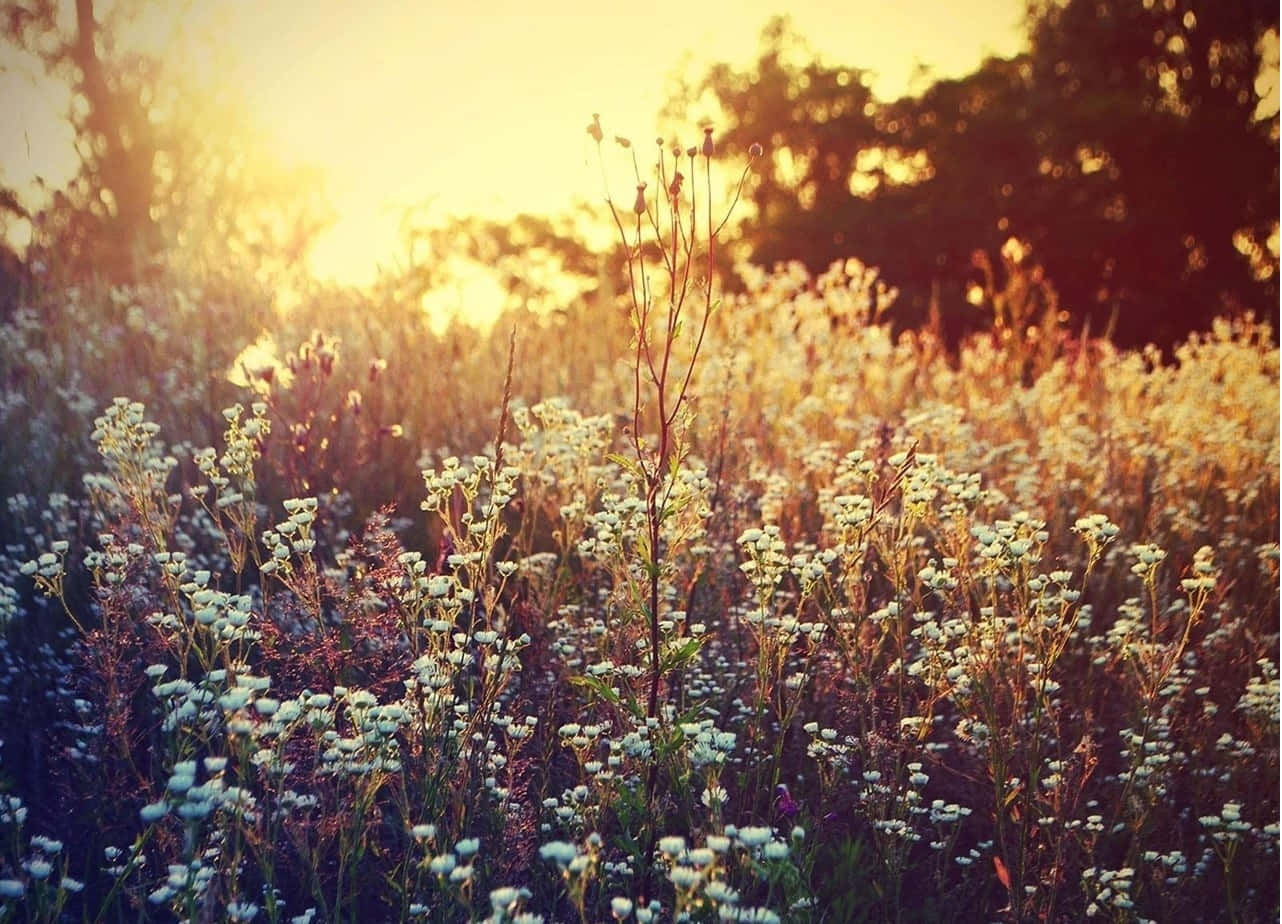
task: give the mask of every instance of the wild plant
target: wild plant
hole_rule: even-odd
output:
[[[639,293],[621,303],[635,337],[625,357],[558,399],[522,387],[544,372],[560,321],[523,328],[524,373],[506,333],[391,343],[346,327],[308,344],[343,342],[342,362],[295,392],[277,379],[193,414],[187,433],[155,422],[181,402],[110,401],[83,443],[102,452],[68,494],[13,496],[0,564],[0,730],[6,741],[0,787],[0,919],[463,920],[761,920],[1176,919],[1190,910],[1229,922],[1277,916],[1278,355],[1268,326],[1245,318],[1217,325],[1165,357],[1064,340],[1027,375],[991,333],[967,340],[950,356],[930,331],[895,333],[882,314],[891,294],[868,269],[847,263],[814,280],[796,266],[758,275],[720,311],[706,282],[708,157],[663,154],[650,184],[688,172],[676,204],[644,195],[642,213],[618,210]],[[431,342],[477,382],[434,381],[405,428],[423,442],[424,522],[411,525],[352,464],[371,446],[345,395],[360,377],[363,408],[407,408],[403,352]],[[301,455],[290,435],[310,407],[316,413]],[[373,346],[390,348],[388,369],[364,375]]]
[[[601,160],[607,203],[626,255],[630,316],[633,332],[631,424],[626,433],[631,455],[614,457],[633,482],[627,489],[641,500],[639,528],[630,538],[628,555],[635,555],[640,569],[627,568],[616,576],[628,589],[627,614],[645,624],[649,633],[644,641],[650,669],[643,713],[648,721],[660,719],[660,694],[664,675],[688,662],[698,648],[697,638],[665,643],[660,605],[663,589],[673,583],[672,563],[675,550],[694,534],[665,537],[665,531],[687,505],[700,503],[698,497],[680,489],[687,479],[690,384],[714,309],[715,242],[730,216],[751,165],[745,167],[727,212],[718,220],[714,215],[712,193],[713,129],[707,127],[702,144],[683,149],[674,143],[668,153],[659,138],[653,178],[659,189],[647,196],[648,179],[643,177],[635,151],[627,139],[615,138],[620,147],[631,152],[637,192],[628,223],[610,196]],[[660,764],[655,760],[646,783],[647,800],[654,806]],[[600,152],[603,135],[598,116],[587,129]],[[676,349],[683,337],[691,338],[684,357]],[[701,206],[697,171],[701,164],[704,181]]]

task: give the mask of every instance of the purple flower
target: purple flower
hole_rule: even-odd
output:
[[[786,784],[779,784],[775,789],[775,807],[778,814],[783,818],[792,818],[798,813],[799,807],[792,797]]]

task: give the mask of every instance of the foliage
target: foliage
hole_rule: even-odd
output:
[[[220,301],[174,276],[163,286],[35,292],[1,347],[12,461],[0,584],[3,792],[0,804],[0,913],[12,918],[303,920],[670,920],[771,920],[1168,919],[1193,906],[1211,920],[1277,916],[1278,352],[1267,324],[1221,321],[1162,357],[1005,323],[950,352],[931,328],[893,334],[894,290],[853,259],[813,278],[796,264],[772,273],[741,267],[741,293],[728,295],[697,337],[628,341],[629,299],[600,316],[508,314],[520,333],[432,332],[386,306],[319,289],[294,315],[260,317],[290,353],[226,381],[246,338],[182,337],[202,312],[149,312],[149,297],[206,307]],[[661,417],[635,390],[647,342],[689,376],[681,451],[670,453],[656,542],[643,489]],[[1042,283],[1014,264],[986,302],[1009,319]],[[572,374],[560,368],[568,324],[601,332]],[[21,447],[70,447],[46,468],[22,464]],[[122,358],[149,342],[156,369],[136,377]],[[51,385],[69,371],[81,378],[75,404]],[[104,392],[148,388],[146,405]]]
[[[131,26],[158,6],[141,0],[96,5],[93,0],[77,0],[70,9],[51,0],[5,0],[0,6],[0,39],[8,49],[32,57],[47,74],[65,81],[71,91],[67,117],[75,136],[79,170],[67,188],[49,191],[51,202],[24,204],[12,188],[0,190],[0,217],[25,220],[32,226],[32,242],[22,260],[29,275],[38,267],[84,285],[97,278],[113,283],[138,283],[161,276],[174,263],[193,264],[209,277],[224,274],[231,263],[278,280],[294,276],[300,259],[328,218],[315,172],[278,165],[260,143],[236,106],[196,83],[189,73],[131,45],[125,38]]]
[[[749,920],[1170,920],[1190,909],[1227,922],[1278,916],[1278,358],[1274,329],[1239,308],[1275,296],[1276,269],[1260,243],[1276,228],[1276,113],[1260,112],[1255,79],[1277,12],[1252,5],[1059,3],[1034,10],[1031,53],[888,104],[874,100],[856,71],[798,59],[782,25],[771,26],[755,72],[716,68],[707,82],[737,121],[728,133],[636,166],[637,204],[607,207],[619,244],[596,254],[569,224],[528,217],[413,234],[407,265],[367,294],[293,281],[297,305],[283,313],[269,292],[274,262],[296,263],[316,218],[298,187],[243,175],[232,149],[198,143],[147,61],[118,52],[113,21],[82,0],[66,22],[49,2],[5,4],[6,37],[76,83],[83,168],[7,293],[0,343],[0,704],[0,920]],[[457,256],[498,266],[511,298],[495,330],[431,329],[419,303]],[[768,164],[736,176],[758,211],[743,238],[770,270],[744,263],[717,284],[733,253],[712,161],[749,153],[757,137],[771,142]],[[575,275],[584,294],[553,313],[549,267]],[[1154,320],[1168,304],[1184,305],[1183,338]],[[962,300],[987,331],[960,337]],[[297,221],[275,221],[282,189]],[[221,268],[248,254],[250,273]]]
[[[743,152],[755,140],[767,143],[769,163],[749,192],[758,218],[744,233],[754,262],[767,266],[798,259],[814,273],[853,252],[877,267],[902,290],[901,311],[909,327],[938,311],[952,340],[979,320],[966,303],[969,289],[984,275],[974,254],[996,254],[1009,239],[1032,253],[1054,281],[1076,329],[1111,330],[1122,346],[1172,345],[1219,314],[1277,301],[1277,213],[1277,7],[1269,3],[1071,1],[1030,6],[1031,51],[1011,59],[989,59],[971,75],[932,82],[917,94],[886,103],[873,98],[859,68],[822,62],[778,19],[763,31],[761,57],[747,70],[715,65],[694,89],[713,99],[731,125],[724,138],[727,152]],[[689,93],[671,104],[678,113],[689,107]]]

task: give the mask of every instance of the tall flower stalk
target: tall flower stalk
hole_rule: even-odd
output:
[[[644,502],[644,529],[640,551],[645,577],[642,607],[648,633],[649,671],[645,718],[653,721],[659,717],[661,683],[664,671],[660,633],[660,599],[664,570],[673,550],[662,548],[663,525],[673,512],[673,490],[688,449],[684,439],[689,428],[688,403],[691,380],[712,315],[720,301],[714,298],[715,244],[737,203],[752,162],[744,167],[724,217],[714,220],[712,192],[713,129],[705,126],[702,144],[684,149],[674,143],[668,152],[659,137],[653,175],[658,187],[652,195],[630,141],[616,136],[616,142],[631,153],[637,190],[629,218],[610,196],[602,167],[607,202],[626,256],[632,341],[633,403],[628,434],[631,456],[615,459],[638,479]],[[587,129],[599,150],[604,136],[597,115]],[[689,351],[683,358],[677,348],[687,329],[691,321]],[[657,764],[651,770],[647,794],[653,798]],[[749,149],[752,160],[762,153],[759,144]],[[701,169],[704,181],[702,195],[696,182]],[[654,426],[654,435],[644,435],[649,422]]]

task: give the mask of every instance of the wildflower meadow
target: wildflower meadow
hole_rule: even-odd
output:
[[[389,298],[318,289],[284,313],[255,285],[175,267],[129,286],[47,280],[21,293],[0,334],[0,921],[483,922],[1270,921],[1279,915],[1279,352],[1272,324],[1247,314],[1221,319],[1171,350],[1126,350],[1066,323],[1049,283],[1014,246],[985,296],[986,326],[953,344],[935,326],[899,327],[893,285],[853,258],[815,277],[796,265],[728,268],[722,239],[761,149],[722,164],[712,130],[673,147],[611,140],[594,119],[587,142],[634,163],[632,176],[604,175],[603,215],[624,255],[618,298],[591,299],[553,315],[511,310],[486,332],[458,325],[439,331]]]

